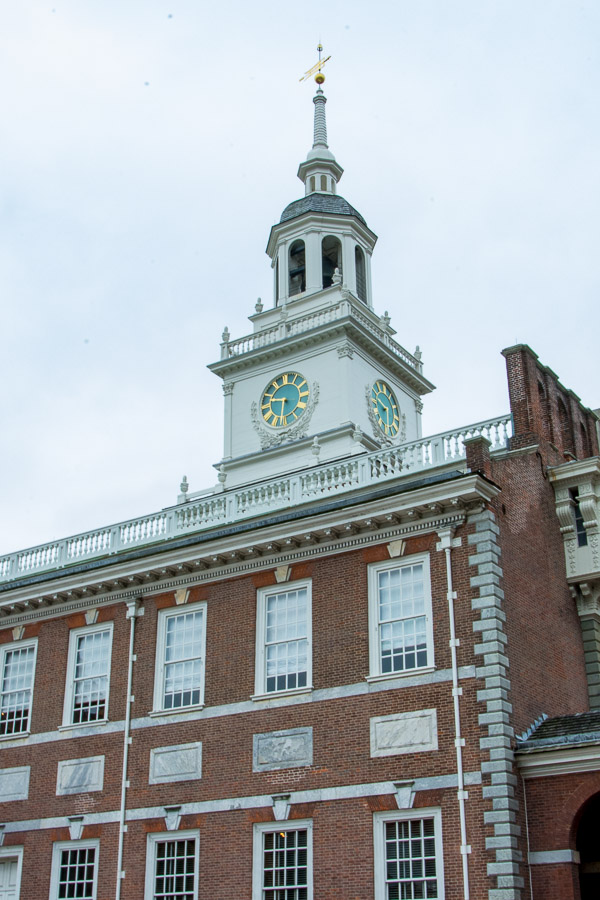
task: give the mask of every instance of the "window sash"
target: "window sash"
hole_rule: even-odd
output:
[[[153,900],[194,900],[196,881],[196,842],[194,838],[184,838],[156,842],[155,846],[153,888]]]
[[[144,900],[197,900],[199,873],[199,834],[197,830],[185,831],[152,833],[147,836],[146,866]]]
[[[439,898],[438,889],[434,818],[423,818],[388,822],[384,826],[386,900],[399,900],[405,898]]]
[[[2,675],[0,691],[0,736],[24,733],[28,732],[32,698],[36,648],[34,644],[23,646],[15,646],[7,648],[4,653],[2,663]]]
[[[166,615],[164,626],[164,646],[162,692],[162,708],[166,710],[198,705],[202,702],[202,693],[204,658],[205,628],[204,608]]]
[[[253,828],[253,857],[252,900],[313,900],[313,861],[312,836],[313,824],[311,819],[298,819],[298,820],[263,823],[256,823]]]
[[[61,850],[60,855],[57,890],[57,900],[67,900],[67,898],[78,898],[78,900],[94,900],[95,896],[96,866],[96,847],[75,847]]]
[[[66,841],[53,844],[52,866],[50,896],[51,900],[70,900],[75,897],[79,900],[96,900],[97,892],[99,853],[99,841]]]
[[[433,645],[431,629],[431,608],[429,562],[425,554],[401,564],[374,564],[369,571],[369,597],[371,624],[371,676],[391,676],[433,666]]]
[[[106,719],[109,682],[110,653],[111,633],[109,628],[81,634],[77,636],[74,657],[72,699],[72,723],[79,724]]]
[[[264,605],[264,675],[262,689],[267,693],[304,688],[308,686],[309,670],[309,627],[310,601],[308,584],[285,590],[265,593],[262,601]]]
[[[375,813],[373,817],[374,827],[375,873],[375,900],[443,900],[445,893],[444,884],[441,815],[439,808],[427,808],[399,813]]]
[[[308,900],[308,829],[288,830],[279,832],[264,832],[263,838],[262,881],[262,900]]]

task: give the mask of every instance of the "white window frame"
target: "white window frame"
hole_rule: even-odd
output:
[[[158,845],[169,841],[190,840],[195,840],[194,871],[194,881],[193,898],[197,900],[199,888],[199,852],[200,834],[198,829],[178,831],[180,830],[151,833],[147,835],[146,867],[144,900],[154,900],[156,849]]]
[[[434,648],[430,564],[429,552],[371,564],[368,567],[369,640],[370,672],[367,680],[384,680],[404,677],[431,671],[435,668],[434,661]],[[417,564],[423,564],[424,604],[424,613],[426,620],[427,665],[393,672],[382,672],[380,642],[378,577],[380,572],[384,571],[404,568]]]
[[[277,696],[305,693],[312,690],[312,579],[304,579],[299,581],[288,582],[258,589],[257,596],[256,641],[255,670],[255,693],[252,699],[270,698]],[[306,686],[281,690],[267,691],[266,686],[266,612],[267,598],[278,594],[305,588],[307,592],[306,610],[307,618],[306,640],[307,644],[307,661]]]
[[[90,840],[76,840],[56,842],[53,845],[52,865],[49,900],[57,900],[58,896],[60,869],[60,862],[61,854],[64,850],[95,849],[94,875],[93,888],[93,900],[97,898],[99,862],[99,853],[100,843],[98,839]]]
[[[420,808],[411,810],[378,812],[373,814],[374,840],[374,872],[375,900],[387,900],[385,873],[385,840],[384,833],[385,825],[390,822],[401,822],[419,819],[434,818],[436,874],[436,878],[438,886],[438,900],[444,900],[445,896],[443,861],[442,823],[441,810],[437,808]]]
[[[67,666],[67,671],[63,715],[63,727],[76,728],[100,725],[108,721],[111,674],[111,669],[113,634],[113,622],[98,624],[70,630]],[[107,665],[107,689],[104,718],[86,722],[73,722],[73,710],[77,646],[79,637],[100,632],[109,632],[109,643]]]
[[[34,648],[34,652],[30,693],[30,701],[28,714],[27,727],[22,731],[4,734],[0,734],[0,741],[18,738],[27,736],[30,732],[33,703],[35,679],[37,656],[37,638],[18,641],[0,645],[0,692],[3,686],[6,657],[10,652],[20,649]],[[0,710],[2,696],[0,693]]]
[[[207,607],[206,601],[192,604],[184,604],[160,610],[158,614],[153,712],[168,715],[200,709],[204,706],[206,659]],[[166,664],[166,644],[167,622],[169,618],[180,616],[201,611],[203,615],[203,623],[200,655],[201,663],[200,694],[199,703],[167,709],[164,704],[164,687]]]
[[[16,860],[17,864],[17,880],[16,885],[17,893],[16,895],[18,899],[21,895],[21,886],[23,859],[23,846],[8,846],[6,847],[0,847],[0,863]]]
[[[313,819],[295,819],[283,821],[275,821],[253,824],[253,866],[252,889],[252,900],[263,900],[263,836],[268,833],[303,830],[307,830],[307,900],[313,900]]]

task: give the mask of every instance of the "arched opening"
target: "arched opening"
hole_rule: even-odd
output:
[[[596,900],[600,895],[600,842],[598,838],[598,823],[600,819],[600,794],[596,794],[587,803],[582,814],[577,831],[576,847],[580,855],[580,864],[579,869],[581,900]]]
[[[288,295],[293,296],[302,293],[306,287],[305,246],[304,241],[298,240],[291,245],[289,253],[289,288]]]
[[[341,275],[341,244],[338,238],[332,236],[328,236],[322,240],[322,284],[324,289],[332,286],[335,269],[338,268]]]
[[[588,434],[586,429],[583,423],[580,423],[580,436],[581,444],[582,458],[586,458],[590,456],[590,448],[588,438]]]
[[[356,279],[357,295],[360,300],[366,303],[367,301],[365,256],[362,250],[359,246],[355,246],[355,263]]]
[[[538,392],[540,408],[542,430],[544,438],[549,441],[551,440],[550,427],[550,421],[549,410],[546,391],[542,382],[538,380]]]
[[[558,407],[561,436],[562,448],[563,453],[568,453],[573,454],[575,449],[572,445],[572,434],[570,418],[566,407],[563,401],[559,397],[558,402]]]
[[[320,179],[321,185],[321,191],[327,191],[327,179],[325,175],[321,175]]]
[[[310,179],[310,192],[315,192],[316,188],[316,181],[315,176],[311,176]]]

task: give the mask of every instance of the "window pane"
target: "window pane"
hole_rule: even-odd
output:
[[[306,587],[279,593],[266,597],[266,692],[300,688],[307,685],[308,652],[308,639],[307,616],[308,596]]]
[[[108,630],[79,635],[76,646],[73,693],[73,723],[84,723],[105,718],[109,681],[109,659],[111,634]]]
[[[306,829],[267,833],[263,834],[263,890],[262,894],[263,900],[306,900],[308,893],[308,834]]]
[[[2,677],[0,708],[0,734],[5,735],[26,732],[29,725],[29,714],[33,682],[33,669],[35,648],[32,646],[7,651],[4,657]]]
[[[434,820],[430,818],[385,823],[384,830],[386,899],[391,900],[406,898],[438,898],[438,892],[434,832]]]
[[[165,653],[163,706],[166,710],[200,704],[201,698],[202,666],[201,652],[202,648],[204,620],[202,610],[167,616],[165,632]]]
[[[83,848],[78,847],[61,851],[58,884],[58,900],[66,900],[66,898],[80,898],[80,900],[94,900],[94,876],[96,861],[96,850],[92,847]]]

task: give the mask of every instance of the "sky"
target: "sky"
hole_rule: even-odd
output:
[[[187,0],[2,0],[0,39],[0,185],[0,555],[173,505],[184,473],[193,492],[216,483],[214,464],[221,460],[223,399],[220,380],[205,368],[217,358],[224,325],[235,338],[248,333],[256,299],[272,304],[272,273],[265,249],[270,229],[286,205],[304,193],[295,171],[311,147],[314,84],[298,80],[317,59],[316,43],[324,44],[329,145],[345,172],[338,191],[359,210],[379,237],[372,264],[375,311],[388,310],[401,345],[423,351],[424,373],[438,388],[424,400],[424,434],[432,434],[509,412],[502,347],[527,342],[589,408],[600,406],[597,378],[600,209],[600,4],[595,0],[307,0],[302,3]]]

